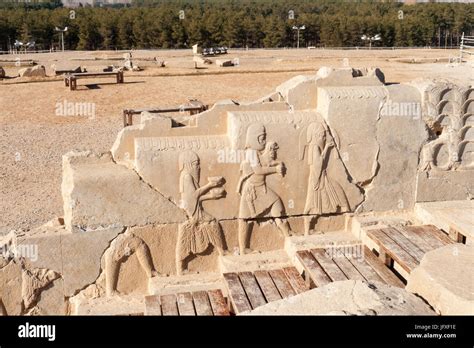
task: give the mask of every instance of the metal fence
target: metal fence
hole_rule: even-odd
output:
[[[464,55],[473,55],[474,53],[474,36],[466,36],[463,31],[463,33],[461,38],[460,51],[460,60],[462,61]]]

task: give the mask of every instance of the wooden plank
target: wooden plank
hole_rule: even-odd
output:
[[[403,288],[404,286],[403,282],[388,268],[376,257],[374,253],[365,246],[364,249],[364,256],[365,260],[372,268],[387,284],[398,287]]]
[[[379,282],[386,283],[386,282],[367,262],[364,258],[347,258],[349,262],[353,263],[352,264],[359,272],[368,282]]]
[[[224,297],[221,290],[220,289],[217,289],[213,290],[208,290],[207,292],[214,316],[229,316],[230,314],[229,310]]]
[[[436,238],[434,234],[428,233],[426,232],[428,231],[421,226],[405,226],[404,229],[409,233],[416,235],[422,239],[434,249],[436,249],[444,246],[447,244]]]
[[[242,285],[249,301],[253,309],[254,309],[267,303],[263,294],[254,276],[251,272],[240,272],[238,274]]]
[[[282,299],[282,298],[272,279],[268,273],[267,271],[256,271],[255,270],[254,275],[264,295],[267,302],[271,302]]]
[[[341,254],[337,256],[332,258],[332,259],[342,271],[348,279],[353,280],[358,280],[362,281],[366,280],[359,272],[354,266],[344,255]]]
[[[331,280],[310,252],[306,250],[298,251],[297,254],[298,259],[299,259],[306,271],[308,276],[312,279],[316,287],[320,287],[331,283]]]
[[[153,295],[149,296],[145,296],[145,315],[162,316],[160,300],[158,295]]]
[[[336,263],[329,257],[325,253],[324,249],[312,249],[311,252],[317,261],[328,275],[332,281],[339,281],[348,280],[347,276],[343,273]]]
[[[425,253],[417,246],[396,229],[392,228],[387,228],[382,230],[386,235],[399,245],[419,263],[423,257]]]
[[[449,228],[449,236],[454,242],[459,243],[463,243],[464,239],[465,241],[466,236],[465,236],[458,230],[455,227],[451,226]]]
[[[179,314],[181,316],[194,316],[196,315],[193,302],[193,298],[191,294],[192,293],[187,292],[185,293],[181,293],[177,294],[177,302]]]
[[[433,237],[437,239],[443,243],[443,245],[453,244],[455,242],[450,239],[448,235],[444,233],[434,225],[423,225],[421,226],[410,226],[406,228],[409,230],[417,230],[421,235],[425,235]]]
[[[393,227],[408,239],[414,244],[418,246],[424,253],[428,252],[434,249],[434,247],[418,234],[413,232],[406,229],[405,226],[396,226],[398,227]]]
[[[273,270],[269,271],[269,275],[270,275],[278,290],[283,299],[294,295],[297,293],[293,290],[293,289],[290,283],[286,277],[284,272],[280,269],[276,269],[278,270]]]
[[[206,291],[196,291],[198,292],[193,292],[192,296],[194,301],[194,305],[196,312],[197,316],[213,316],[213,312],[210,304],[208,296]]]
[[[236,273],[225,273],[224,276],[228,290],[230,301],[235,312],[235,313],[239,313],[251,310],[251,306],[246,294],[242,286],[238,276]]]
[[[304,280],[299,273],[295,267],[285,267],[287,268],[283,268],[283,270],[290,284],[297,294],[302,293],[308,290],[309,290],[309,288],[306,284]]]
[[[383,229],[373,229],[367,231],[367,235],[377,243],[383,250],[385,252],[405,270],[409,273],[418,265],[418,261],[415,259],[406,251],[383,232]]]
[[[173,293],[169,295],[163,295],[160,297],[160,301],[162,306],[162,312],[163,316],[178,316],[179,314],[176,301],[176,297]]]

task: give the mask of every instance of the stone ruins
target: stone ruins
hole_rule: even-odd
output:
[[[322,68],[312,75],[295,77],[276,88],[275,92],[249,104],[224,99],[200,114],[174,116],[144,112],[134,116],[133,125],[122,128],[108,153],[70,151],[63,156],[62,192],[64,215],[32,231],[5,235],[0,240],[0,315],[103,314],[348,314],[474,314],[474,286],[467,273],[474,265],[474,87],[443,80],[417,80],[407,84],[386,84],[380,69]]]

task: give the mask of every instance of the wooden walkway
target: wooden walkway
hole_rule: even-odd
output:
[[[380,248],[379,257],[383,263],[390,267],[392,266],[394,261],[398,263],[406,272],[410,273],[414,268],[418,266],[425,253],[455,242],[436,227],[432,225],[424,225],[422,226],[410,226],[375,229],[367,231],[367,236],[375,242]]]
[[[371,282],[376,281],[399,287],[404,287],[404,285],[398,277],[377,258],[377,256],[366,247],[361,244],[350,246],[351,251],[346,252],[347,247],[341,246],[323,249],[302,250],[297,252],[297,257],[305,269],[305,276],[309,286],[320,287],[336,281],[353,280],[358,280]]]
[[[308,290],[308,288],[298,271],[293,267],[266,271],[261,270],[253,272],[225,273],[224,277],[228,290],[230,302],[232,306],[233,312],[237,314],[245,311],[249,311],[265,304],[298,294]]]
[[[166,295],[153,295],[145,297],[145,315],[164,316],[229,316],[229,312],[227,303],[223,295],[221,290],[217,289],[218,290],[198,291],[193,293],[189,292]]]

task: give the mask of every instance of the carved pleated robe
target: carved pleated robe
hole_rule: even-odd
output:
[[[209,244],[223,248],[224,243],[220,226],[214,218],[203,210],[201,200],[196,196],[195,192],[199,189],[199,185],[194,178],[194,177],[187,173],[182,173],[180,180],[180,187],[186,211],[188,212],[188,221],[179,225],[178,232],[178,255],[183,259],[190,254],[198,254],[203,252],[208,248]]]
[[[338,212],[339,208],[347,209],[348,203],[344,193],[337,181],[331,179],[327,173],[327,168],[329,165],[329,161],[326,161],[322,156],[322,149],[316,144],[309,144],[308,161],[310,169],[306,202],[304,212],[306,214],[313,214],[318,215]]]

